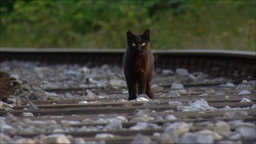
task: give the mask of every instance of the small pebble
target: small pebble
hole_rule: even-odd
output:
[[[256,114],[256,104],[253,104],[251,107],[252,111],[253,109],[254,114]]]
[[[197,80],[197,79],[193,74],[189,74],[188,76],[188,80],[193,82]]]
[[[139,122],[134,126],[130,127],[131,130],[138,130],[147,129],[149,126],[149,124],[145,122]]]
[[[95,138],[113,138],[116,137],[112,134],[108,133],[99,133],[97,134],[96,134]]]
[[[12,110],[13,106],[2,101],[0,101],[0,111],[1,109],[8,110]]]
[[[138,95],[138,97],[134,100],[131,101],[143,102],[150,101],[150,98],[145,94],[142,94]]]
[[[201,97],[205,97],[209,95],[208,93],[204,93],[197,96]]]
[[[196,133],[196,134],[204,136],[203,135],[211,136],[213,140],[214,141],[221,140],[223,137],[217,133],[213,131],[209,130],[202,130]]]
[[[168,115],[164,118],[167,120],[176,120],[177,118],[173,115],[169,114],[171,115]]]
[[[168,76],[169,75],[173,75],[174,73],[172,70],[168,69],[163,69],[162,71],[162,75]]]
[[[234,140],[240,140],[242,136],[241,135],[240,133],[236,133],[232,134],[229,138],[229,139]]]
[[[35,144],[35,141],[29,138],[20,138],[16,140],[15,143],[18,144]]]
[[[238,93],[240,95],[250,95],[252,93],[248,90],[243,90]]]
[[[132,130],[136,130],[151,129],[157,129],[161,127],[156,124],[147,122],[139,122],[134,126],[129,128]]]
[[[207,101],[203,99],[199,99],[201,100],[197,100],[189,105],[190,106],[178,106],[177,109],[181,111],[201,111],[210,110],[214,110],[217,108],[211,107],[210,107]]]
[[[233,83],[229,82],[228,82],[224,85],[223,86],[234,88],[232,87],[236,87],[235,86]]]
[[[181,89],[185,88],[184,87],[182,84],[178,83],[173,83],[171,87],[172,90]]]
[[[107,130],[121,130],[122,128],[122,121],[117,119],[112,120],[108,125],[105,126],[106,131]]]
[[[72,144],[86,144],[88,142],[83,141],[85,140],[81,138],[76,138],[72,140]]]
[[[34,116],[33,113],[29,112],[23,112],[22,115],[24,117],[33,117]]]
[[[196,135],[192,133],[186,133],[186,134],[182,136],[178,143],[185,144],[194,144],[198,143]],[[177,143],[176,141],[175,143]]]
[[[175,141],[171,138],[173,137],[171,137],[167,134],[163,134],[159,136],[158,141],[159,144],[173,144],[174,142]]]
[[[246,98],[241,98],[243,99],[239,102],[252,102],[250,99]]]
[[[236,128],[236,131],[240,133],[242,137],[243,140],[256,140],[256,126],[254,125],[255,126],[241,125],[243,126],[238,126],[240,127]]]
[[[208,133],[204,132],[198,132],[197,134],[196,132],[196,137],[197,143],[202,143],[200,144],[208,143],[206,144],[210,143],[213,143],[213,134],[206,132]]]
[[[9,144],[14,143],[14,142],[11,137],[6,134],[2,132],[0,134],[0,142],[4,144],[7,143],[5,144]]]
[[[181,106],[183,104],[179,101],[169,101],[168,104],[171,105],[177,106]]]
[[[230,98],[227,94],[225,97],[225,99],[229,99]]]
[[[153,84],[151,87],[152,91],[155,92],[161,92],[164,88],[156,84]]]
[[[69,139],[63,134],[54,134],[47,136],[47,138],[45,143],[48,144],[53,144],[51,143],[58,144],[70,144],[71,143]]]
[[[178,76],[182,76],[182,77],[190,75],[189,74],[189,73],[187,69],[181,68],[177,68],[175,72]]]
[[[161,103],[157,100],[148,100],[150,101],[146,101],[143,105],[147,107],[152,107],[157,106]]]
[[[216,123],[214,129],[215,132],[225,137],[228,137],[231,133],[230,126],[228,125],[229,124],[223,121],[220,121]]]
[[[89,90],[88,89],[86,90],[87,96],[85,97],[93,98],[97,97],[97,95]]]
[[[152,142],[150,138],[139,133],[134,137],[134,138],[132,142],[130,143],[133,144],[150,144]]]
[[[7,114],[6,118],[11,122],[15,122],[19,121],[19,118],[15,116],[11,113],[7,113]]]
[[[79,104],[87,104],[88,103],[85,99],[84,101],[80,101]]]
[[[174,142],[177,143],[179,139],[179,137],[185,134],[189,131],[190,128],[188,124],[184,122],[176,122],[170,125],[164,130],[164,134],[165,134],[169,135]]]

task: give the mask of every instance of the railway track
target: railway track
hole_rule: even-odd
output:
[[[33,80],[20,79],[22,83],[22,92],[16,92],[15,95],[24,96],[28,90],[27,102],[5,109],[0,110],[0,119],[1,129],[0,141],[4,142],[29,143],[84,143],[88,142],[95,143],[232,143],[253,143],[256,139],[256,95],[255,82],[256,76],[255,53],[246,52],[214,51],[154,51],[156,58],[156,74],[154,79],[156,99],[150,100],[145,97],[132,101],[127,100],[127,93],[125,85],[114,86],[108,83],[104,85],[98,85],[103,81],[94,82],[98,75],[93,80],[85,79],[85,85],[77,85],[73,82],[71,87],[41,87],[45,82],[36,81],[32,84]],[[18,72],[21,68],[17,68],[17,64],[11,61],[20,61],[25,62],[18,65],[26,65],[26,69],[30,69],[29,63],[36,61],[44,65],[31,63],[37,68],[35,73],[50,69],[47,65],[51,65],[54,70],[55,66],[80,64],[76,68],[87,66],[92,71],[97,68],[107,64],[115,67],[103,67],[103,71],[114,71],[110,78],[119,76],[123,52],[107,50],[100,51],[92,50],[70,50],[48,49],[41,50],[29,49],[0,49],[0,65],[9,62],[6,68],[10,74],[23,74]],[[37,99],[32,94],[36,95],[36,89],[32,86],[39,88],[44,95]],[[72,71],[63,68],[63,72],[67,71],[82,81],[81,77]],[[197,78],[198,71],[208,75],[202,79]],[[187,70],[189,74],[183,75],[179,74],[177,69]],[[179,83],[182,87],[174,87],[173,83]],[[48,95],[52,96],[47,99],[41,98]],[[100,73],[101,80],[106,78]],[[61,83],[67,83],[71,81],[65,81],[61,80]],[[119,67],[116,75],[115,66]],[[42,76],[45,81],[48,79]],[[113,79],[106,79],[107,82]],[[120,75],[119,79],[124,78]],[[24,87],[25,83],[29,86]]]

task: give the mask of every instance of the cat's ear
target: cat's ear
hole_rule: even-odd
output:
[[[129,39],[133,37],[134,37],[134,35],[129,29],[127,32],[127,39]]]
[[[142,39],[150,41],[150,30],[148,28],[147,31],[146,29],[142,35],[141,34]]]

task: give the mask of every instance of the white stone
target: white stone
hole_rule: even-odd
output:
[[[131,120],[131,121],[140,122],[147,122],[155,120],[154,119],[154,118],[145,114],[144,114],[140,116],[138,116],[136,117]]]
[[[83,73],[85,78],[87,78],[88,75],[90,71],[90,69],[86,67],[82,67],[81,70]]]
[[[141,94],[134,100],[140,102],[145,102],[150,100],[148,96],[145,94]]]
[[[150,109],[136,109],[138,110],[134,110],[136,111],[134,112],[136,116],[150,115],[152,112],[152,110]]]
[[[184,87],[182,84],[178,83],[173,83],[171,87],[171,89],[183,89]]]
[[[254,115],[256,112],[256,104],[253,104],[251,107],[252,111],[253,109]]]
[[[138,130],[147,129],[148,125],[148,123],[144,122],[140,122],[138,123],[134,126],[130,127],[131,130]]]
[[[190,144],[194,143],[201,144],[209,143],[213,143],[213,137],[211,133],[200,132],[202,133],[198,133],[192,134],[194,133],[188,133],[182,136],[179,142],[179,143],[186,144]]]
[[[150,144],[151,143],[151,139],[150,138],[139,133],[134,137],[134,138],[132,142],[130,143],[133,144]]]
[[[179,76],[185,77],[183,76],[188,76],[189,74],[188,70],[183,68],[177,68],[175,73]]]
[[[0,101],[0,111],[2,109],[6,110],[10,110],[14,107],[13,106],[2,101]]]
[[[236,133],[232,134],[229,138],[229,139],[234,140],[240,140],[242,136],[241,135],[240,133]]]
[[[212,134],[206,133],[197,133],[196,135],[197,143],[202,143],[200,144],[209,143],[213,143],[213,138]]]
[[[150,107],[158,106],[160,103],[158,100],[150,100],[146,102],[143,104],[143,106]]]
[[[178,143],[185,144],[193,144],[198,143],[196,135],[192,133],[186,133],[186,134],[182,136]],[[175,143],[177,143],[176,141]]]
[[[123,122],[128,122],[127,118],[123,116],[117,116],[116,119],[121,120]]]
[[[174,141],[170,135],[166,134],[163,134],[159,136],[158,139],[159,144],[173,144],[174,142]]]
[[[231,87],[235,87],[235,86],[232,82],[228,82],[225,84],[221,86]]]
[[[3,144],[5,144],[14,143],[11,137],[7,135],[2,132],[0,134],[0,142]]]
[[[94,98],[98,96],[94,93],[87,89],[87,91],[86,89],[87,97],[92,98]]]
[[[54,134],[47,136],[46,143],[49,144],[55,143],[56,144],[70,144],[71,143],[69,139],[63,134]]]
[[[78,120],[61,120],[61,123],[64,125],[73,125],[80,124],[82,123]]]
[[[87,104],[88,103],[85,99],[84,101],[80,101],[79,104]]]
[[[221,135],[225,137],[227,137],[231,134],[230,127],[231,126],[227,125],[229,124],[223,121],[220,121],[216,123],[214,129],[214,131]]]
[[[76,138],[72,140],[72,144],[87,144],[89,143],[85,142],[83,138]],[[96,144],[96,143],[95,142],[95,144]]]
[[[229,99],[230,98],[227,94],[225,97],[225,99]]]
[[[201,97],[205,97],[209,95],[208,93],[203,93],[197,96]]]
[[[156,84],[153,84],[151,87],[152,91],[157,92],[162,91],[164,88]]]
[[[215,132],[210,130],[202,130],[198,132],[197,133],[197,134],[206,135],[211,135],[211,136],[213,140],[214,141],[223,139],[222,138],[222,136]]]
[[[185,134],[189,131],[190,128],[188,124],[184,122],[178,122],[174,123],[170,125],[164,130],[164,134],[165,134],[169,135],[174,142],[178,142],[180,136],[184,135]]]
[[[109,82],[112,87],[117,88],[123,86],[125,82],[123,80],[115,79],[111,79],[110,82]]]
[[[253,102],[249,99],[244,97],[245,98],[241,98],[243,99],[239,102]]]
[[[105,126],[105,129],[108,130],[121,130],[122,128],[122,121],[117,119],[113,119],[109,124]]]
[[[33,117],[34,116],[33,113],[29,112],[23,112],[22,115],[24,117]]]
[[[139,122],[134,126],[130,127],[131,130],[137,130],[150,129],[154,129],[161,128],[157,125],[152,123],[146,122]]]
[[[256,128],[255,124],[254,126],[242,125],[244,126],[238,126],[240,127],[236,128],[236,131],[240,133],[242,137],[243,140],[256,140]]]
[[[242,90],[237,94],[242,95],[250,95],[252,93],[248,90]]]
[[[162,75],[167,75],[165,76],[169,75],[173,75],[174,72],[170,69],[163,69],[162,71]]]
[[[177,119],[174,115],[170,114],[171,115],[168,115],[164,118],[167,120],[176,120]]]
[[[196,111],[203,110],[201,111],[210,110],[214,110],[217,108],[211,107],[209,106],[207,101],[203,99],[199,99],[201,100],[197,100],[189,105],[190,106],[178,106],[177,109],[183,111]]]
[[[179,101],[169,101],[168,104],[171,105],[177,106],[181,106],[183,104]]]
[[[198,80],[197,79],[193,74],[189,74],[188,76],[188,80],[193,82],[194,81]]]
[[[108,133],[99,133],[97,134],[96,134],[95,138],[113,138],[116,137],[112,134]]]

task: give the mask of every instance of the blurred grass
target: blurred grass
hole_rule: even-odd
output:
[[[0,34],[0,47],[12,47],[47,48],[51,47],[58,48],[126,48],[126,31],[129,29],[137,33],[141,33],[147,28],[151,29],[152,49],[216,49],[233,50],[256,51],[256,0],[206,0],[149,0],[145,1],[127,0],[100,0],[96,1],[84,0],[61,0],[57,1],[45,0],[8,0],[10,1],[1,0],[0,15],[1,13]]]

